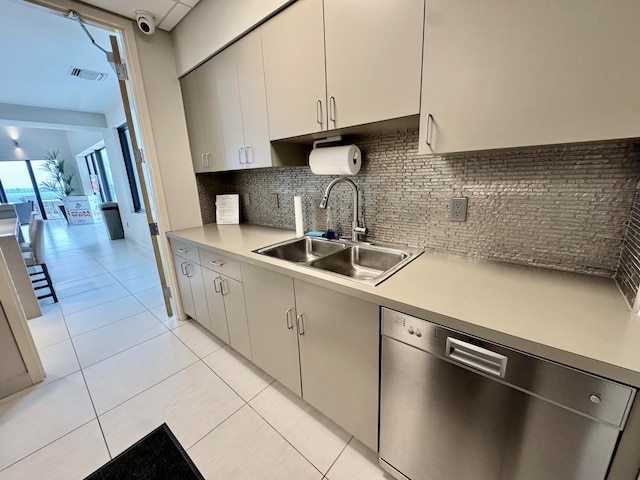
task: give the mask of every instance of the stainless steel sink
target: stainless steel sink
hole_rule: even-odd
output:
[[[291,240],[257,250],[256,253],[297,263],[304,263],[312,261],[338,251],[347,247],[345,243],[312,237],[304,237],[299,239]]]
[[[299,265],[322,271],[329,274],[374,286],[388,278],[422,253],[420,250],[404,247],[392,247],[345,240],[329,240],[312,237],[303,237],[264,247],[254,251],[259,254],[295,263]]]
[[[342,275],[360,281],[372,281],[376,279],[400,264],[409,257],[409,254],[398,250],[385,249],[372,246],[363,246],[355,245],[317,260],[310,262],[311,267]]]

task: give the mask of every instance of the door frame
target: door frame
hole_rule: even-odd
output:
[[[76,12],[85,24],[92,25],[116,32],[119,36],[119,48],[125,60],[129,81],[127,82],[129,98],[135,112],[135,121],[139,135],[139,147],[143,149],[145,160],[147,164],[154,202],[154,206],[159,233],[158,238],[161,250],[164,271],[168,278],[173,300],[176,308],[174,314],[182,320],[186,319],[178,295],[173,295],[177,290],[175,271],[171,263],[172,256],[169,244],[165,234],[170,228],[170,224],[167,206],[158,163],[156,145],[151,124],[151,115],[144,88],[142,69],[136,41],[136,33],[135,21],[97,8],[89,5],[69,0],[23,0],[26,2],[65,15],[71,10]],[[128,127],[133,129],[133,124]]]

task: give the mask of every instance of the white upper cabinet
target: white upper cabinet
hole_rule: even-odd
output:
[[[245,157],[244,161],[247,168],[267,167],[278,163],[277,159],[272,157],[270,147],[269,128],[262,53],[261,33],[258,28],[234,44],[241,108],[244,137]]]
[[[195,172],[202,172],[224,170],[226,165],[221,122],[219,114],[218,99],[213,71],[210,65],[206,64],[181,79],[181,86],[193,165]]]
[[[438,153],[637,137],[640,132],[640,27],[640,1],[622,0],[612,3],[598,0],[580,1],[487,0],[482,2],[471,0],[428,0],[425,27],[420,137],[419,153]]]
[[[424,0],[387,0],[383,1],[359,0],[324,0],[325,43],[326,47],[326,73],[329,120],[329,130],[418,114],[420,105],[421,65],[423,34]]]
[[[388,0],[380,3],[363,0],[323,0],[307,0],[299,0],[262,26],[264,65],[271,139],[287,138],[407,116],[419,114],[424,0]]]
[[[234,49],[233,45],[212,58],[207,64],[211,64],[215,77],[220,115],[222,121],[222,130],[225,149],[226,165],[228,169],[238,169],[243,168],[245,162],[244,157],[244,138],[240,97]]]
[[[299,0],[261,26],[262,33],[264,68],[271,140],[293,137],[327,130],[323,15],[322,0]]]

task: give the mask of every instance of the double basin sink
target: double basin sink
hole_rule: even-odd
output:
[[[262,255],[287,261],[362,283],[375,286],[391,276],[423,252],[417,249],[392,247],[345,240],[331,240],[314,237],[303,237],[282,242],[255,250],[254,252]]]

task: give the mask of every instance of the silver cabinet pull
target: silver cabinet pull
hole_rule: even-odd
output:
[[[205,155],[206,163],[206,167],[209,168],[211,167],[210,159],[211,155],[210,153],[206,153]]]
[[[242,159],[242,155],[243,147],[239,147],[238,150],[239,163],[242,165],[243,165],[247,162],[243,162]]]
[[[319,98],[316,102],[316,120],[318,124],[322,125],[322,103],[320,99]]]
[[[426,127],[426,138],[425,142],[430,148],[431,146],[431,141],[430,136],[431,124],[433,119],[433,115],[429,112],[427,116]]]
[[[188,253],[189,250],[182,248],[178,248],[177,251],[181,253]]]
[[[305,331],[304,330],[303,318],[303,314],[299,314],[296,318],[296,322],[298,331],[298,333],[300,336],[304,335]]]
[[[203,154],[205,153],[201,154],[201,161],[203,168],[206,168],[205,159],[205,154]]]
[[[218,260],[214,260],[210,261],[210,263],[216,266],[222,266],[226,263],[225,262]]]
[[[221,295],[226,296],[228,293],[228,287],[225,292],[225,286],[228,283],[226,279],[221,279],[221,281],[219,283],[220,287],[220,291]]]
[[[185,268],[186,261],[185,261],[181,263],[181,266],[180,264],[182,274],[186,276],[187,274]]]
[[[336,97],[332,96],[329,99],[329,118],[333,123],[334,121],[334,127],[336,121],[335,117],[336,107],[335,98]]]
[[[249,153],[251,152],[251,146],[247,146],[243,149],[245,149],[245,163],[249,164],[253,164],[255,160],[251,160],[251,159],[253,156],[251,155],[250,157]]]
[[[191,263],[187,262],[186,263],[185,269],[186,273],[186,276],[189,277],[193,276],[193,268],[191,270],[191,272],[189,272],[189,267],[192,267],[194,266]]]
[[[285,312],[286,326],[289,330],[293,329],[293,323],[291,315],[292,311],[292,308],[288,308]]]
[[[221,293],[221,288],[219,283],[218,283],[221,279],[220,277],[216,277],[214,280],[214,289],[216,293]]]
[[[461,364],[463,364],[483,372],[503,379],[506,373],[507,361],[508,357],[454,338],[448,337],[446,343],[445,356]]]

